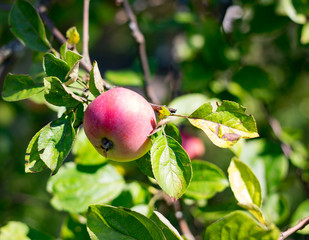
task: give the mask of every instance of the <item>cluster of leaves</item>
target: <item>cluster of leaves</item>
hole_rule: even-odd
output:
[[[36,10],[26,0],[17,0],[10,12],[9,21],[13,35],[30,49],[45,53],[42,59],[44,71],[36,76],[10,74],[6,76],[2,94],[3,99],[7,101],[18,101],[43,93],[46,104],[50,104],[57,108],[59,118],[46,125],[34,135],[27,148],[25,170],[28,174],[50,169],[52,173],[46,188],[52,195],[51,204],[55,209],[71,213],[62,231],[62,238],[67,239],[82,239],[89,236],[94,239],[183,239],[167,218],[155,210],[155,202],[159,192],[158,186],[175,201],[181,197],[193,201],[198,205],[198,201],[210,199],[216,194],[230,187],[239,207],[248,211],[230,211],[219,220],[208,226],[203,239],[277,239],[281,233],[262,208],[262,186],[257,177],[243,160],[242,152],[236,149],[244,143],[239,139],[259,137],[253,115],[246,115],[244,107],[233,101],[223,101],[215,106],[211,102],[205,103],[205,99],[196,107],[190,110],[184,115],[176,115],[163,106],[158,112],[159,120],[158,127],[151,137],[153,144],[150,152],[136,162],[141,171],[147,176],[150,183],[141,183],[137,181],[127,183],[117,168],[96,152],[87,139],[81,127],[84,111],[90,101],[104,91],[104,85],[96,61],[89,75],[79,68],[83,57],[74,49],[78,39],[75,29],[71,28],[67,35],[70,47],[67,43],[61,46],[59,52],[53,49],[45,34],[45,28]],[[190,124],[202,130],[215,145],[222,148],[232,148],[235,155],[228,166],[228,179],[218,166],[207,161],[191,160],[181,145],[182,141],[179,130],[176,125],[164,122],[181,117],[188,119]],[[0,229],[0,237],[6,238],[20,236],[26,239],[51,239],[40,233],[33,237],[34,231],[22,223],[11,222]],[[120,76],[110,71],[107,76],[119,84]],[[72,148],[75,162],[64,163]],[[138,84],[134,74],[131,86]],[[183,60],[184,69],[189,66],[185,63],[189,58]],[[280,176],[267,176],[275,178],[280,183]],[[75,231],[77,226],[85,231]],[[285,162],[279,157],[278,164]],[[264,97],[258,90],[257,96]],[[244,74],[245,68],[238,75]],[[191,103],[194,96],[189,96]],[[282,198],[273,200],[281,202]]]

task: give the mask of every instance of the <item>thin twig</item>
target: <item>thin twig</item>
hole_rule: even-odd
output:
[[[151,105],[154,110],[154,111],[159,112],[162,108],[163,107],[167,108],[172,114],[176,113],[177,110],[173,108],[168,108],[166,106],[154,104],[151,103]]]
[[[167,205],[171,206],[172,205],[174,209],[175,215],[176,218],[179,224],[180,230],[187,240],[195,240],[195,238],[191,232],[187,222],[186,221],[184,217],[184,215],[181,204],[179,200],[172,199],[166,194],[163,195],[164,199],[167,204]]]
[[[139,53],[143,71],[144,75],[144,86],[145,92],[147,96],[151,102],[157,103],[159,102],[153,90],[150,86],[150,70],[147,57],[145,39],[143,34],[140,30],[137,21],[136,17],[132,10],[130,5],[127,0],[117,0],[116,3],[118,6],[122,1],[127,16],[129,20],[130,21],[129,26],[132,32],[132,34],[139,46]]]
[[[181,231],[185,237],[186,239],[191,240],[195,240],[195,238],[191,232],[189,227],[184,217],[184,215],[182,209],[181,202],[180,204],[179,200],[176,200],[173,204],[174,206],[175,216],[178,221]]]
[[[273,131],[275,135],[275,136],[279,142],[281,147],[282,151],[287,158],[289,158],[292,151],[292,150],[291,146],[285,143],[281,140],[282,128],[280,122],[276,119],[270,115],[269,110],[266,104],[264,104],[265,113],[268,120],[268,122]]]
[[[282,129],[281,125],[279,121],[273,117],[272,117],[266,104],[264,104],[265,113],[269,124],[272,129],[277,140],[280,144],[282,151],[287,158],[290,158],[290,156],[292,152],[293,151],[291,146],[281,140],[282,130]],[[307,196],[309,197],[309,188],[307,183],[304,179],[302,175],[302,171],[301,169],[297,169],[296,172],[297,176],[298,176],[301,183]]]
[[[89,41],[89,10],[90,0],[84,0],[83,13],[83,54],[84,60],[87,65],[91,65],[91,61],[90,61],[88,45]]]
[[[66,39],[59,30],[55,27],[53,23],[48,16],[46,12],[47,12],[47,7],[44,5],[40,5],[38,8],[39,13],[45,23],[51,32],[54,37],[62,44],[63,44],[68,41]]]
[[[285,239],[292,234],[298,231],[299,230],[303,229],[305,227],[309,224],[309,216],[305,218],[300,220],[296,225],[290,228],[286,231],[281,233],[279,238],[277,239],[279,240],[283,240]]]
[[[68,44],[68,48],[69,48],[73,47],[68,43],[67,42],[67,40],[60,31],[56,28],[51,20],[46,13],[47,9],[46,6],[42,5],[41,4],[38,8],[40,15],[48,28],[56,39],[62,44],[66,43]],[[85,61],[81,61],[80,64],[87,72],[90,72],[92,68],[91,64],[87,64]]]

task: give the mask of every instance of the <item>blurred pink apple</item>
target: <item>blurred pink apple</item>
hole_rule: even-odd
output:
[[[156,126],[156,116],[151,106],[142,96],[131,90],[124,88],[114,88],[103,93],[91,102],[85,112],[84,119],[84,129],[87,136],[98,152],[109,159],[117,161],[132,161],[137,159],[144,155],[151,147],[151,142],[148,136]]]
[[[201,139],[195,136],[193,136],[183,132],[181,132],[182,141],[182,145],[185,150],[188,154],[190,158],[191,159],[195,159],[203,156],[205,152],[205,147]]]

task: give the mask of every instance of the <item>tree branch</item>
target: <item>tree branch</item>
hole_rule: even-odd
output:
[[[173,205],[175,216],[179,224],[180,230],[187,240],[195,240],[195,238],[191,232],[189,227],[184,217],[184,216],[181,204],[179,200],[173,200],[166,194],[163,195],[164,199],[169,206]]]
[[[309,216],[305,218],[300,220],[296,225],[290,228],[286,231],[281,233],[279,238],[277,239],[279,240],[283,240],[285,239],[292,234],[298,231],[299,230],[303,229],[305,227],[309,224]]]
[[[139,46],[139,53],[142,67],[144,75],[144,88],[146,95],[149,99],[150,101],[155,103],[159,103],[159,102],[153,90],[150,86],[150,70],[147,57],[145,39],[143,34],[140,30],[137,21],[136,17],[132,10],[130,5],[127,0],[116,0],[116,4],[118,5],[122,2],[127,16],[129,20],[130,21],[129,26],[132,32],[132,34]]]
[[[40,5],[38,8],[39,13],[46,25],[56,39],[62,44],[67,43],[68,45],[69,49],[70,48],[73,47],[69,44],[67,42],[67,40],[60,31],[56,28],[51,20],[48,16],[46,12],[47,12],[47,7],[44,5]],[[82,67],[88,72],[90,72],[92,68],[91,63],[89,64],[82,60],[80,63],[81,67]]]
[[[84,60],[87,65],[91,65],[91,61],[90,61],[88,45],[89,39],[89,10],[90,0],[84,0],[83,13],[83,54]]]
[[[55,27],[53,23],[50,19],[47,14],[47,7],[44,5],[39,5],[38,10],[39,13],[46,25],[51,32],[54,37],[62,44],[63,44],[68,41],[66,39],[59,30]]]

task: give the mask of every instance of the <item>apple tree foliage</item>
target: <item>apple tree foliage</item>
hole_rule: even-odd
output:
[[[208,9],[216,10],[216,4],[212,2],[204,10],[205,20],[195,12],[194,7],[176,13],[170,26],[183,33],[176,37],[174,53],[182,72],[183,94],[166,102],[156,109],[158,120],[157,128],[150,136],[153,145],[146,155],[136,161],[121,165],[104,158],[97,153],[86,137],[82,127],[84,112],[90,102],[113,85],[140,88],[143,83],[140,71],[126,69],[118,71],[107,69],[103,75],[99,69],[100,62],[94,61],[90,72],[82,68],[83,57],[78,48],[79,34],[75,26],[67,31],[67,42],[61,45],[55,43],[34,5],[25,0],[16,0],[9,10],[8,21],[11,33],[29,50],[35,53],[41,67],[33,61],[33,66],[40,69],[29,74],[19,73],[9,73],[5,76],[2,93],[3,101],[14,102],[27,99],[31,102],[40,99],[50,108],[57,112],[57,116],[36,132],[25,147],[25,172],[35,174],[50,172],[46,185],[52,208],[65,214],[61,229],[60,236],[50,236],[36,230],[21,221],[9,221],[0,228],[0,239],[90,239],[94,240],[123,239],[192,239],[181,225],[185,221],[197,239],[232,239],[277,239],[288,224],[293,224],[309,215],[309,205],[301,193],[296,195],[298,206],[293,200],[294,191],[301,191],[303,183],[308,189],[308,151],[299,137],[282,130],[273,134],[273,142],[264,130],[260,139],[255,117],[247,112],[242,103],[248,103],[248,112],[255,112],[259,121],[277,124],[268,109],[280,95],[274,90],[284,83],[280,77],[292,78],[292,70],[287,77],[279,66],[284,66],[284,58],[294,48],[284,49],[290,37],[283,32],[287,29],[303,46],[309,43],[309,29],[307,21],[308,7],[303,1],[260,1],[255,4],[240,0],[236,6],[239,14],[230,15],[226,12],[225,17],[237,17],[233,21],[236,27],[232,29],[226,28],[224,32]],[[207,143],[206,157],[212,151],[218,151],[224,165],[215,159],[190,159],[183,147],[180,132],[184,127],[201,136]],[[151,20],[146,17],[140,22],[151,35]],[[308,117],[308,95],[302,103]],[[175,207],[175,215],[172,207],[178,203],[181,207],[181,211]],[[154,35],[164,24],[158,27],[153,26]],[[298,35],[291,30],[300,25]],[[306,235],[309,230],[305,228],[299,232]],[[266,22],[265,15],[271,17],[273,21]],[[299,78],[308,76],[308,72],[304,72]],[[301,173],[298,180],[293,172]],[[267,55],[263,51],[263,47],[268,49]],[[136,171],[129,178],[130,171]],[[292,184],[299,184],[293,190]],[[288,174],[292,180],[286,181]],[[289,153],[284,151],[288,145]],[[301,54],[297,60],[301,63]],[[221,96],[230,96],[225,100]],[[270,42],[277,41],[277,46]]]

